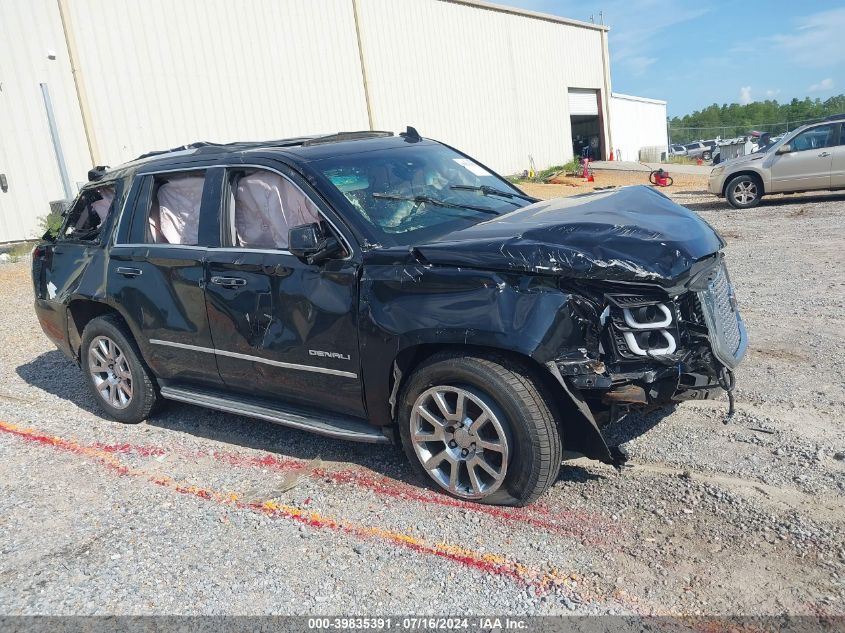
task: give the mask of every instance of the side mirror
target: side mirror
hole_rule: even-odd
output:
[[[336,238],[332,237],[324,237],[319,223],[296,226],[289,229],[289,249],[292,254],[310,265],[317,264],[338,253],[342,250]]]
[[[779,155],[786,154],[792,152],[792,148],[790,144],[785,144],[781,146],[776,150],[776,154]]]

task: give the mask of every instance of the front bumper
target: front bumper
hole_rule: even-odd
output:
[[[723,193],[725,181],[725,171],[717,172],[718,168],[715,168],[710,174],[708,182],[708,189],[710,193],[721,197]]]
[[[718,397],[727,383],[726,378],[741,361],[747,350],[748,337],[724,263],[719,260],[696,275],[684,292],[667,296],[605,294],[608,306],[605,310],[599,358],[578,368],[558,363],[561,373],[569,377],[570,384],[586,396],[595,414],[615,405],[630,406],[658,406],[672,402],[694,399],[710,399]],[[648,312],[651,305],[651,314],[641,323],[639,314]]]

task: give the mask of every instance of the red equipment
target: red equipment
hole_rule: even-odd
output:
[[[649,181],[654,185],[664,187],[672,186],[674,180],[668,175],[670,174],[661,168],[651,172],[649,177]]]

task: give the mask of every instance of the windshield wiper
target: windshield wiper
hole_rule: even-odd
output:
[[[453,190],[474,191],[479,192],[486,196],[493,195],[503,197],[508,199],[517,198],[530,202],[539,202],[537,198],[519,193],[504,191],[488,185],[475,186],[469,185],[453,185],[449,188]]]
[[[470,205],[453,203],[422,195],[416,196],[405,196],[383,193],[373,193],[372,197],[379,199],[406,201],[413,202],[418,205],[423,204],[428,204],[445,208],[473,210],[498,216],[499,212],[490,208]]]

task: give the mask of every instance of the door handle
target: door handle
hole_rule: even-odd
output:
[[[8,191],[8,182],[7,177],[5,173],[1,173],[3,174],[0,174],[0,189],[4,193]]]
[[[820,154],[819,153],[818,157],[826,157],[830,156],[830,153],[828,152],[824,152]]]
[[[133,277],[142,275],[142,270],[137,268],[125,267],[118,267],[116,270],[117,273],[128,277]]]
[[[215,276],[211,278],[211,283],[217,285],[229,288],[234,287],[241,287],[247,285],[247,280],[242,278],[230,277],[225,277]]]

